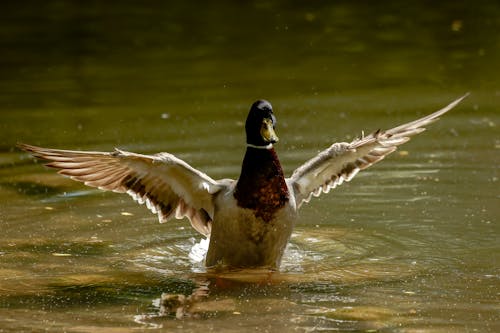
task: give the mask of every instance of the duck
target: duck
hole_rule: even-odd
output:
[[[104,190],[127,194],[140,204],[145,204],[158,218],[161,224],[173,218],[189,220],[193,228],[208,239],[208,249],[204,264],[208,268],[243,269],[250,268],[278,270],[286,247],[299,217],[299,211],[302,205],[352,179],[361,171],[379,162],[415,135],[424,131],[428,125],[434,122],[461,102],[469,94],[465,94],[440,110],[418,119],[387,130],[378,130],[348,142],[334,143],[294,170],[290,177],[285,177],[275,147],[279,140],[276,131],[277,122],[271,103],[265,100],[258,100],[252,104],[245,123],[246,147],[239,178],[215,180],[172,154],[163,152],[152,155],[139,154],[118,149],[110,152],[80,151],[45,148],[22,143],[16,145],[21,149],[46,162],[46,166],[57,169],[58,173],[89,186]]]

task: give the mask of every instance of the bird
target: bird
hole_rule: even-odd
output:
[[[274,146],[279,141],[276,131],[276,119],[271,104],[265,100],[258,100],[252,104],[245,123],[246,149],[238,179],[227,179],[215,180],[172,154],[163,152],[152,155],[139,154],[115,148],[112,152],[79,151],[44,148],[22,143],[17,144],[18,148],[46,161],[46,166],[58,169],[58,173],[89,186],[109,191],[128,194],[137,202],[145,205],[158,216],[160,224],[172,218],[182,219],[187,218],[195,230],[207,238],[209,245],[204,264],[207,268],[230,269],[262,268],[274,271],[278,270],[286,247],[298,218],[299,209],[312,198],[328,192],[345,182],[349,182],[359,172],[381,161],[413,136],[425,131],[425,127],[453,108],[467,97],[468,93],[441,109],[421,118],[387,130],[378,130],[348,142],[334,143],[295,169],[289,178],[285,176]]]

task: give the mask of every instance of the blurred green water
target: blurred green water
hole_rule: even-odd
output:
[[[347,1],[214,3],[122,2],[73,1],[7,2],[0,4],[0,217],[3,233],[0,237],[0,325],[4,331],[40,329],[75,331],[121,330],[160,326],[168,330],[214,331],[269,330],[337,330],[422,332],[493,331],[499,330],[498,210],[499,87],[500,7],[495,1],[459,2],[352,3]],[[216,178],[238,176],[244,146],[243,122],[251,102],[261,97],[272,101],[278,119],[279,153],[288,176],[300,164],[334,141],[348,140],[364,131],[393,126],[439,108],[469,90],[472,94],[467,101],[405,147],[409,155],[395,155],[334,192],[315,201],[303,209],[302,218],[283,265],[285,285],[258,289],[252,283],[226,290],[213,289],[213,299],[228,301],[206,320],[180,322],[170,318],[136,319],[159,310],[150,303],[164,292],[183,292],[188,277],[201,268],[186,258],[196,235],[183,220],[160,226],[144,207],[136,207],[129,198],[92,191],[44,169],[13,148],[17,141],[69,149],[109,150],[116,146],[143,153],[169,151]]]

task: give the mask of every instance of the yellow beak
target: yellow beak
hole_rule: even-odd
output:
[[[271,143],[275,143],[279,141],[279,139],[276,134],[274,130],[274,127],[271,119],[265,119],[263,120],[260,133],[265,142]]]

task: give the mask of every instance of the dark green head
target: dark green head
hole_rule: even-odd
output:
[[[278,142],[278,138],[275,132],[276,119],[273,113],[271,104],[265,100],[258,100],[252,105],[245,124],[247,140],[247,144],[260,147],[264,147]]]

